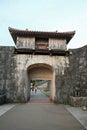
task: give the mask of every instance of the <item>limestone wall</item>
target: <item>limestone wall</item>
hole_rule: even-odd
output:
[[[69,63],[68,58],[69,57],[59,56],[51,56],[47,55],[49,56],[45,55],[30,55],[18,54],[14,56],[15,62],[16,60],[15,77],[16,83],[18,87],[18,92],[17,90],[18,95],[16,96],[21,97],[18,99],[23,100],[23,97],[26,101],[28,96],[29,98],[29,93],[27,93],[29,88],[29,77],[27,73],[27,69],[32,65],[39,65],[44,64],[46,66],[51,66],[53,70],[54,74],[53,72],[52,86],[51,90],[52,94],[52,99],[54,99],[56,89],[55,85],[57,86],[59,84],[55,84],[55,79],[55,75],[60,75],[60,73],[64,73],[64,70],[66,66],[68,66]],[[40,72],[39,70],[39,66],[38,69],[39,73]]]
[[[67,67],[69,63],[68,61],[68,58],[63,56],[56,56],[34,55],[15,54],[14,53],[14,47],[0,47],[0,89],[5,89],[6,91],[7,101],[14,102],[26,101],[30,98],[29,87],[29,78],[27,70],[31,65],[40,64],[45,64],[52,67],[54,73],[53,74],[52,89],[51,89],[53,94],[53,98],[54,98],[56,89],[54,82],[55,84],[55,75],[62,73],[64,73],[64,69],[66,65]],[[56,86],[58,85],[57,83]]]
[[[12,98],[15,96],[13,94],[14,88],[14,77],[13,79],[14,73],[14,67],[12,67],[16,65],[13,63],[14,49],[14,47],[7,47],[1,46],[0,49],[0,88],[1,90],[4,89],[6,93],[8,99],[10,99],[11,97],[11,95],[13,95]]]
[[[57,77],[56,83],[59,79],[59,82],[58,82],[60,85],[61,86],[60,91],[59,90],[58,92],[59,88],[57,88],[57,102],[59,98],[60,99],[59,102],[63,102],[67,103],[69,101],[69,97],[71,96],[78,97],[87,97],[87,46],[84,46],[84,47],[76,49],[70,49],[69,52],[70,50],[69,63],[69,67],[67,68],[65,68],[64,76],[62,73],[60,76],[57,75],[56,79]],[[78,100],[77,103],[78,105]]]
[[[70,51],[72,55],[70,57],[70,65],[71,77],[73,92],[74,97],[76,93],[75,94],[76,89],[78,91],[78,95],[76,96],[87,96],[87,46],[84,46],[84,47],[72,50],[70,50]]]
[[[51,91],[54,91],[55,95],[55,99],[57,103],[66,103],[69,101],[69,97],[72,96],[76,96],[87,97],[87,46],[77,49],[71,49],[70,52],[71,55],[69,57],[65,56],[57,56],[33,55],[15,54],[14,53],[14,47],[5,47],[1,46],[0,49],[0,89],[4,89],[6,90],[7,98],[8,101],[16,102],[19,101],[24,101],[30,98],[29,89],[29,79],[27,71],[28,67],[35,64],[44,64],[48,65],[52,67],[54,71],[53,76],[54,74],[53,79],[55,82],[54,89]],[[78,89],[78,94],[77,92]]]

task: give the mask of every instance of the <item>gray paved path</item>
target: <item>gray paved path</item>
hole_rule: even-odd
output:
[[[48,97],[47,95],[46,97],[45,93],[44,95],[38,88],[36,93],[31,91],[31,96],[30,103],[52,103]]]
[[[66,110],[64,105],[57,105],[53,104],[41,103],[43,104],[36,102],[38,103],[33,103],[19,104],[17,105],[9,111],[0,117],[0,130],[85,130],[81,124]]]
[[[82,110],[82,107],[73,107],[69,105],[67,105],[65,106],[68,111],[81,123],[84,127],[85,128],[87,129],[87,110],[85,111]]]

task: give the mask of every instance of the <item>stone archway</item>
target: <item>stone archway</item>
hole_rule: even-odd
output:
[[[29,78],[29,80],[50,80],[51,81],[50,88],[50,98],[53,102],[54,101],[55,95],[55,77],[53,68],[49,65],[40,63],[38,64],[30,65],[27,70]]]

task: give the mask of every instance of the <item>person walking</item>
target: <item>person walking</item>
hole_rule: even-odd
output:
[[[35,94],[37,91],[37,87],[35,87]]]

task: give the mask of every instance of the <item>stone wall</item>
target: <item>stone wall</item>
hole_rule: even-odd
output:
[[[60,92],[57,91],[57,97],[58,99],[58,93],[62,96],[60,96],[59,97],[61,97],[61,101],[60,99],[59,102],[64,103],[69,103],[69,97],[73,96],[74,97],[87,97],[87,46],[84,46],[84,47],[76,49],[70,49],[69,52],[70,50],[69,63],[69,67],[65,68],[64,74],[62,74],[59,76],[57,76],[57,80],[56,81],[60,80],[59,81],[60,87]],[[77,103],[78,105],[78,101],[77,99]],[[81,107],[82,102],[81,105],[80,103],[79,103]],[[76,105],[76,100],[75,103]]]
[[[17,97],[20,97],[20,100],[24,100],[23,99],[23,97],[27,97],[25,98],[26,100],[29,93],[27,95],[28,89],[27,91],[29,83],[27,79],[28,78],[29,80],[29,76],[27,75],[28,69],[29,67],[34,66],[35,68],[35,66],[39,67],[37,68],[39,71],[40,73],[40,69],[39,69],[42,64],[43,67],[43,65],[47,68],[51,67],[53,71],[53,80],[52,78],[53,84],[51,88],[52,95],[51,95],[53,100],[54,100],[55,92],[55,85],[57,86],[59,84],[55,84],[55,76],[56,74],[59,75],[61,75],[59,74],[64,72],[65,65],[66,66],[68,66],[68,58],[64,56],[58,56],[42,55],[30,55],[18,54],[14,56],[15,62],[16,60],[15,77],[17,86],[19,86],[18,88],[18,92],[16,93],[18,93]],[[22,96],[22,99],[21,98]]]
[[[87,106],[87,96],[85,97],[78,97],[70,96],[69,100],[69,104],[75,107]]]
[[[70,65],[71,77],[73,92],[73,96],[87,96],[87,46],[85,46],[83,47],[78,49],[70,50],[70,51],[72,55],[70,57]]]
[[[87,97],[87,46],[77,49],[73,49],[69,50],[70,52],[69,60],[68,62],[68,57],[56,56],[51,56],[27,55],[20,55],[14,54],[14,47],[5,47],[1,46],[0,49],[0,89],[5,89],[7,98],[7,101],[14,102],[26,100],[24,99],[27,98],[25,93],[26,93],[27,89],[25,90],[27,84],[26,85],[27,75],[26,77],[27,68],[31,65],[41,63],[47,64],[53,67],[55,71],[54,76],[55,74],[55,99],[57,103],[67,103],[69,102],[69,98],[70,96],[79,97]],[[23,95],[24,93],[25,95],[25,96]],[[23,87],[24,85],[25,87]],[[76,105],[76,102],[75,103]]]
[[[36,65],[36,67],[39,63],[39,65],[44,64],[46,66],[51,66],[53,70],[54,74],[52,81],[53,81],[52,90],[52,96],[54,100],[55,92],[55,85],[59,85],[54,83],[55,79],[55,73],[58,73],[58,75],[63,72],[64,72],[64,67],[67,66],[68,66],[68,58],[63,56],[59,56],[41,55],[33,55],[19,54],[15,54],[14,52],[15,48],[13,47],[0,47],[0,80],[0,89],[5,89],[6,93],[6,95],[7,101],[12,102],[22,102],[26,101],[30,98],[29,87],[29,77],[27,73],[28,71],[27,69],[32,65]]]
[[[14,68],[15,64],[13,62],[14,51],[14,47],[9,47],[1,46],[0,49],[0,90],[4,90],[6,94],[6,96],[8,100],[10,99],[12,98],[10,98],[12,93],[10,93],[14,91],[13,90],[14,86],[13,88],[14,82],[13,84],[14,78]]]
[[[87,107],[87,45],[85,46],[84,47],[72,50],[70,50],[70,51],[72,55],[70,57],[70,64],[71,78],[72,88],[72,92],[70,98],[71,99],[76,99],[74,100],[69,100],[71,101],[70,104],[74,106],[79,106],[86,105]]]

